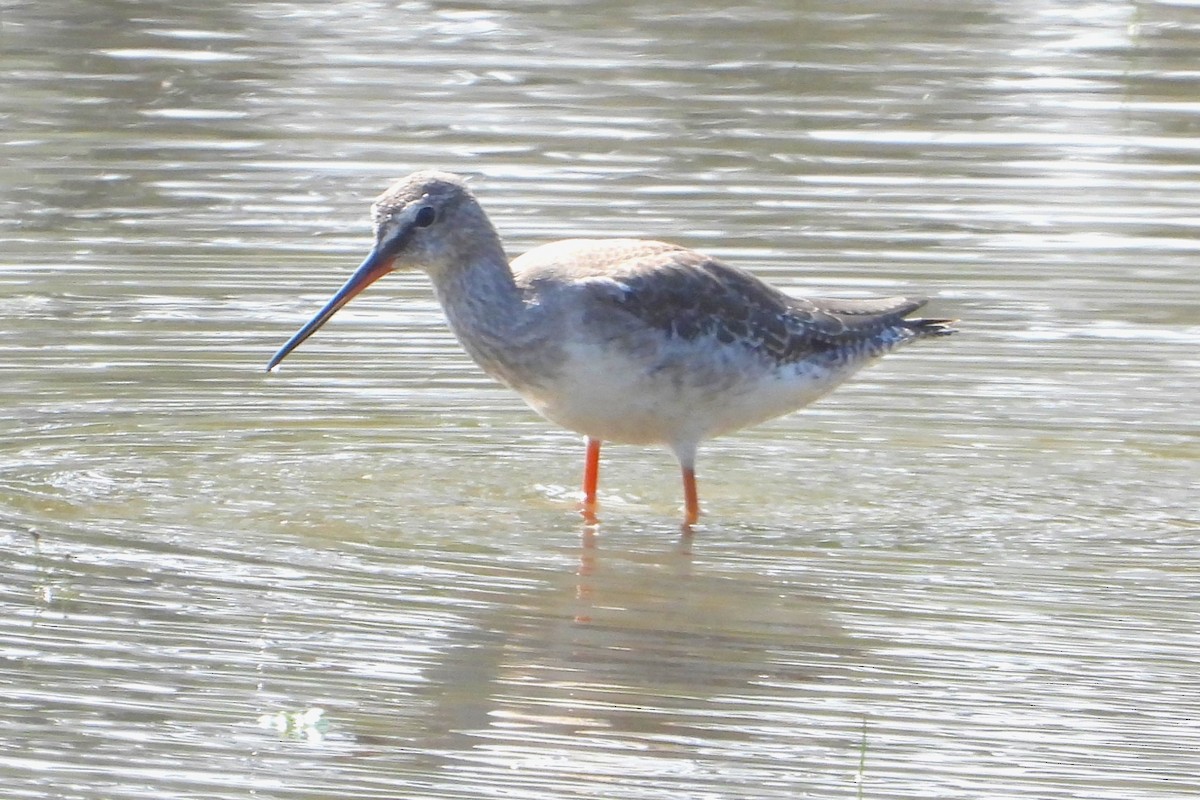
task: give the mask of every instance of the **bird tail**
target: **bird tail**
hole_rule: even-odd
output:
[[[959,332],[957,328],[951,327],[959,321],[955,319],[932,319],[917,318],[904,320],[908,328],[919,338],[951,335]]]

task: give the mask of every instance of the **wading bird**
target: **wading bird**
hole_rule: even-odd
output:
[[[749,273],[693,250],[657,241],[634,239],[570,239],[539,246],[510,263],[495,229],[462,178],[445,172],[419,171],[394,184],[372,204],[375,245],[341,290],[269,360],[270,371],[368,285],[393,270],[422,270],[429,276],[452,329],[466,351],[485,372],[515,390],[540,416],[585,436],[584,515],[594,522],[601,442],[666,445],[682,467],[686,526],[696,522],[700,514],[695,475],[696,450],[701,441],[795,411],[831,391],[858,370],[893,349],[919,339],[953,334],[952,320],[907,318],[927,301],[900,297],[846,300],[796,298],[779,291]]]

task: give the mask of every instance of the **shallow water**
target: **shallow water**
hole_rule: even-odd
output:
[[[891,4],[635,4],[505,3],[503,8],[399,4],[12,4],[0,12],[0,377],[0,687],[0,777],[12,798],[290,797],[909,797],[1166,798],[1200,791],[1197,375],[1200,149],[1194,93],[1200,14],[1184,3]],[[347,276],[370,244],[365,205],[393,178],[425,165],[467,173],[513,253],[563,235],[653,235],[713,252],[799,294],[930,294],[932,313],[963,317],[963,334],[897,353],[812,409],[707,445],[699,466],[706,517],[691,540],[679,537],[677,470],[666,452],[610,446],[601,478],[602,525],[586,531],[575,508],[583,447],[486,379],[456,347],[421,276],[389,276],[268,376],[264,362]]]

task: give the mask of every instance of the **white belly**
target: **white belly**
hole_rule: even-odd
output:
[[[636,444],[696,442],[780,416],[807,405],[834,388],[854,370],[806,363],[776,366],[755,357],[745,348],[696,341],[648,363],[628,354],[590,345],[569,344],[568,355],[553,380],[541,387],[518,389],[534,410],[559,425],[597,439]]]

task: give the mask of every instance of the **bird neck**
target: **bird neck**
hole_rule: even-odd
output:
[[[556,359],[557,345],[551,339],[552,333],[534,317],[540,316],[538,303],[528,303],[501,250],[498,255],[478,259],[434,278],[435,291],[454,333],[468,353],[488,374],[519,391],[536,385],[547,377],[547,370]]]
[[[502,249],[497,248],[497,252],[482,254],[466,263],[432,276],[435,292],[455,332],[468,337],[476,329],[500,333],[513,325],[523,310],[522,297]]]

